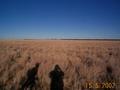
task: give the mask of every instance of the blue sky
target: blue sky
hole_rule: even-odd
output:
[[[120,39],[120,0],[0,0],[0,38],[7,39],[11,38],[12,39],[18,39],[31,38],[35,39],[45,38],[43,39],[50,38],[95,38],[93,39],[100,38],[116,38]]]

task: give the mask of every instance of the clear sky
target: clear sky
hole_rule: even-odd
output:
[[[100,38],[116,38],[120,39],[120,0],[0,0],[0,39],[4,38],[7,39],[11,38],[12,39],[27,38],[34,39],[45,38],[43,39],[50,38],[95,38],[93,39]]]

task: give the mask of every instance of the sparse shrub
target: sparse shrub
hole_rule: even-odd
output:
[[[89,57],[85,57],[85,60],[83,60],[83,64],[84,64],[89,67],[93,66],[93,59]]]

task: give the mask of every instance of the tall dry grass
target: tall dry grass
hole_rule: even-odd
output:
[[[40,64],[39,70],[38,73],[39,79],[37,83],[37,89],[40,90],[49,90],[50,86],[50,79],[48,75],[50,71],[54,68],[55,64],[59,64],[60,68],[61,67],[65,74],[64,79],[64,90],[97,90],[99,89],[91,89],[85,88],[85,83],[88,82],[100,82],[100,83],[108,81],[115,81],[119,85],[120,77],[120,41],[80,41],[68,40],[70,41],[64,40],[14,40],[10,40],[6,41],[1,39],[0,44],[0,90],[19,90],[20,87],[26,78],[26,73],[30,68],[34,67],[35,63],[39,62]],[[113,90],[120,90],[120,86],[118,85],[117,85],[115,89]],[[106,90],[101,88],[100,90]],[[114,89],[109,89],[112,90]]]

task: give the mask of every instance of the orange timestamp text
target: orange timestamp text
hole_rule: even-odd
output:
[[[114,82],[102,82],[104,83],[96,82],[86,82],[84,86],[86,88],[115,88],[116,87],[116,83]]]

